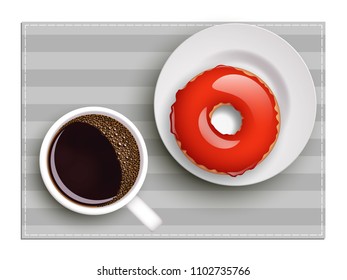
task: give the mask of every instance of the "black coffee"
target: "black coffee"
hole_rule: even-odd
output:
[[[56,135],[51,145],[49,156],[49,166],[51,176],[60,192],[70,199],[79,204],[94,206],[103,206],[111,203],[123,197],[131,188],[136,180],[139,170],[140,159],[138,147],[136,141],[130,131],[120,123],[109,117],[95,114],[93,115],[87,115],[76,118],[64,125]]]

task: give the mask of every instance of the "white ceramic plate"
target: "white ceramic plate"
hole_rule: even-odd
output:
[[[262,28],[246,24],[225,24],[211,27],[197,33],[190,37],[177,48],[168,59],[161,72],[156,86],[154,102],[155,118],[158,130],[163,142],[170,153],[186,170],[203,179],[217,184],[228,185],[246,185],[261,182],[278,174],[290,165],[299,155],[305,146],[312,132],[315,121],[316,111],[316,99],[315,88],[309,70],[300,56],[287,42],[275,34]],[[242,68],[253,72],[266,82],[275,94],[280,108],[281,118],[281,128],[277,142],[270,154],[256,168],[236,177],[214,174],[201,169],[188,160],[177,145],[175,137],[170,131],[170,122],[169,115],[171,111],[171,106],[175,101],[176,92],[183,87],[195,75],[220,64],[228,65]]]

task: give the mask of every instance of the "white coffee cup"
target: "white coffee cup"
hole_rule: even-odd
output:
[[[41,175],[45,185],[52,196],[63,206],[77,213],[89,215],[98,215],[110,213],[119,209],[125,206],[145,225],[151,230],[153,230],[161,224],[161,220],[159,216],[137,196],[137,195],[143,184],[146,176],[148,165],[148,158],[147,149],[142,135],[133,123],[123,115],[110,109],[101,107],[85,107],[77,109],[66,114],[54,123],[48,131],[43,141],[41,146],[39,162]],[[97,207],[92,207],[74,202],[61,193],[57,188],[50,175],[48,160],[50,151],[51,144],[57,132],[69,121],[77,117],[88,114],[96,114],[108,116],[116,120],[125,126],[132,134],[135,139],[139,149],[140,157],[140,169],[136,181],[130,190],[120,199],[108,205]]]

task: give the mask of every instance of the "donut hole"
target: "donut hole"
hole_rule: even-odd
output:
[[[235,109],[232,105],[228,104],[222,104],[215,106],[216,107],[212,110],[211,117],[211,123],[218,132],[225,135],[233,135],[238,131],[240,130],[242,123],[242,117],[239,111]]]

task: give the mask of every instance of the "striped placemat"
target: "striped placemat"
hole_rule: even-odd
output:
[[[155,85],[160,71],[166,60],[179,44],[196,32],[218,23],[22,23],[22,214],[22,239],[41,238],[210,238],[324,238],[325,232],[325,150],[325,104],[325,23],[253,23],[277,34],[290,43],[300,54],[309,68],[315,84],[318,103],[315,127],[307,146],[295,162],[280,174],[262,183],[240,187],[224,187],[205,182],[188,173],[169,155],[160,138],[154,121],[153,102]],[[78,214],[65,209],[52,198],[44,186],[39,171],[38,159],[41,142],[49,127],[62,115],[74,109],[91,105],[105,106],[122,113],[135,123],[145,138],[149,154],[149,168],[147,177],[139,196],[163,218],[163,225],[152,233],[125,208],[104,216],[87,216]]]

